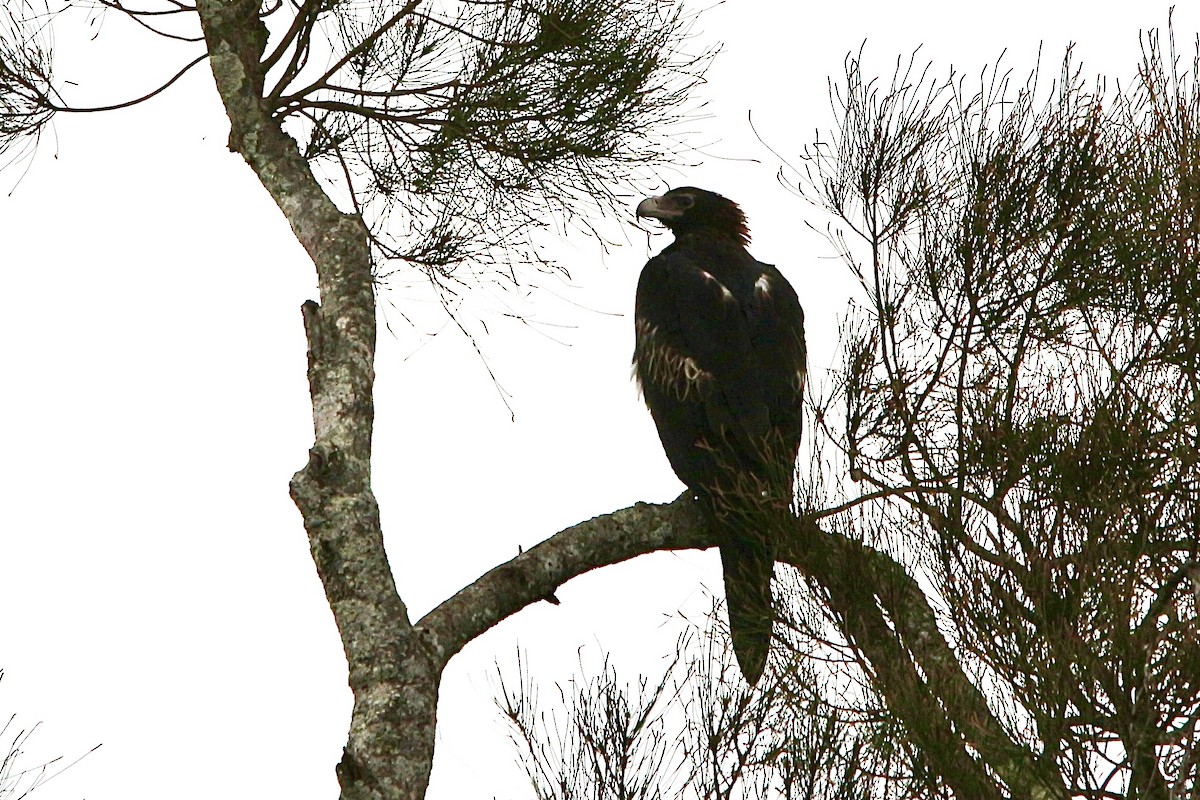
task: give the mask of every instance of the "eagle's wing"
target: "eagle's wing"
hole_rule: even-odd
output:
[[[786,470],[787,489],[790,497],[791,472],[800,442],[802,429],[802,405],[807,373],[807,357],[804,330],[804,314],[794,289],[774,266],[756,261],[758,273],[752,291],[744,304],[749,335],[754,349],[762,396],[769,415],[772,439],[767,461],[778,472]],[[774,478],[785,479],[782,472]]]
[[[770,408],[758,364],[759,351],[752,339],[751,322],[734,288],[725,285],[688,252],[669,249],[647,263],[639,281],[635,311],[636,342],[634,360],[639,382],[675,472],[693,489],[715,486],[730,469],[757,472],[755,452],[771,429]],[[765,306],[757,324],[761,327],[766,318]],[[737,463],[719,463],[723,458]]]

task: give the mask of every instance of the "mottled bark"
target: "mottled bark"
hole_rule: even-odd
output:
[[[564,530],[511,560],[494,568],[431,611],[418,623],[443,658],[447,660],[474,638],[531,603],[552,597],[555,590],[569,579],[588,571],[657,550],[704,548],[712,544],[712,536],[706,530],[701,512],[697,504],[682,497],[669,505],[637,504],[629,508],[588,520]]]
[[[267,37],[255,0],[199,0],[198,7],[218,89],[231,121],[230,148],[243,156],[277,204],[316,266],[322,302],[305,304],[303,316],[309,344],[309,377],[316,437],[307,466],[293,477],[291,493],[303,516],[313,557],[345,648],[354,703],[349,738],[338,771],[343,800],[423,798],[432,760],[438,683],[444,662],[435,657],[411,624],[395,586],[384,548],[377,505],[370,486],[373,372],[376,324],[368,233],[360,218],[340,212],[321,188],[295,144],[265,110],[260,62]]]

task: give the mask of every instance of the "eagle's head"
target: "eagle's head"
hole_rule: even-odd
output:
[[[717,193],[693,187],[679,187],[671,190],[662,195],[649,197],[640,202],[636,210],[637,217],[649,217],[657,219],[678,237],[693,231],[706,230],[732,237],[744,246],[749,244],[750,238],[746,218],[738,205]]]

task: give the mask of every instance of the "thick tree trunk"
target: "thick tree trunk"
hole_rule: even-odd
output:
[[[309,343],[309,378],[314,414],[315,440],[308,463],[292,480],[292,495],[303,516],[312,554],[345,648],[355,705],[348,740],[338,772],[344,800],[413,800],[424,797],[432,761],[438,684],[444,663],[413,628],[395,586],[385,551],[370,475],[376,323],[368,233],[360,218],[340,213],[322,189],[293,142],[263,107],[261,61],[267,33],[258,16],[258,0],[201,0],[197,3],[217,85],[231,121],[230,148],[244,157],[282,211],[316,266],[322,303],[306,303],[302,312]]]

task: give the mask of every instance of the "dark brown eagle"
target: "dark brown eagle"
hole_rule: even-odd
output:
[[[774,266],[756,261],[747,251],[749,236],[745,215],[735,203],[716,193],[684,186],[640,202],[636,216],[658,219],[675,234],[675,241],[646,264],[639,279],[635,308],[635,374],[674,472],[710,510],[721,537],[720,547],[732,642],[743,675],[750,684],[756,683],[765,667],[774,617],[770,593],[775,550],[765,532],[754,529],[752,510],[766,500],[780,506],[792,503],[795,462],[801,438],[803,393],[806,377],[806,351],[802,311],[795,290]]]

